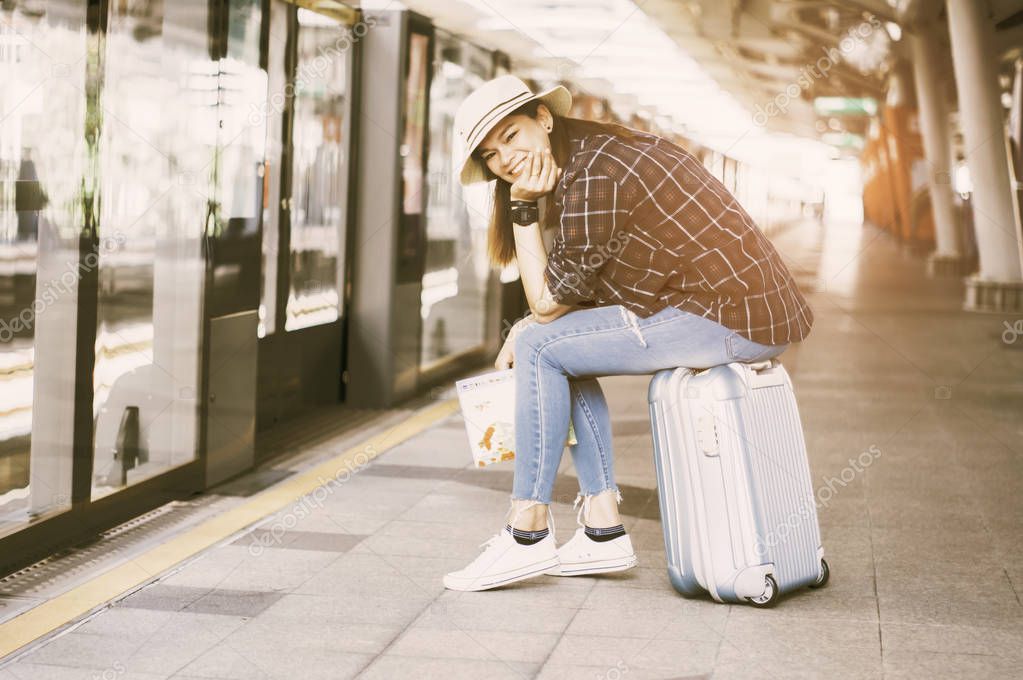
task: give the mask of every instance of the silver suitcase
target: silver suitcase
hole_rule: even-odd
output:
[[[661,512],[670,581],[683,596],[707,592],[717,601],[747,603],[760,607],[773,606],[781,594],[804,586],[819,587],[828,582],[829,570],[823,555],[815,501],[802,428],[790,378],[777,359],[753,364],[733,363],[698,371],[685,368],[665,369],[653,375],[648,394]]]

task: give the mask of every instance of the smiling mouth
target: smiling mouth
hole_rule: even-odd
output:
[[[520,171],[524,168],[524,166],[526,159],[524,158],[518,162],[514,167],[509,170],[509,174],[515,176],[513,175],[518,175]]]

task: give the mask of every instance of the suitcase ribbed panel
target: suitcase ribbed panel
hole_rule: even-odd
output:
[[[694,571],[692,549],[688,535],[692,521],[685,508],[687,498],[684,450],[684,443],[676,440],[679,434],[677,429],[680,416],[677,399],[663,395],[650,401],[649,407],[652,426],[655,466],[658,477],[658,494],[669,575],[673,587],[681,594],[691,596],[703,590]],[[659,394],[670,385],[674,369],[662,371],[651,381],[651,391]]]
[[[818,550],[820,542],[817,514],[800,419],[794,397],[787,386],[774,386],[750,390],[749,398],[740,400],[743,404],[740,411],[745,422],[741,428],[749,439],[748,460],[760,545],[766,547],[765,560],[774,563],[776,580],[781,590],[789,590],[813,582],[819,573]]]

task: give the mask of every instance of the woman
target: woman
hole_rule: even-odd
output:
[[[620,571],[636,565],[636,557],[617,510],[621,497],[614,480],[608,407],[595,376],[650,373],[677,366],[703,368],[735,361],[750,362],[774,357],[809,333],[814,316],[775,249],[725,187],[685,150],[661,138],[622,127],[566,118],[572,99],[562,86],[536,95],[515,76],[502,76],[483,85],[462,103],[454,123],[465,149],[460,178],[464,184],[496,179],[489,239],[491,260],[502,266],[515,257],[532,314],[514,325],[497,358],[498,369],[514,365],[517,397],[514,485],[508,523],[469,566],[445,576],[445,586],[457,590],[483,590],[547,573],[565,576]],[[559,549],[548,526],[549,504],[571,417],[578,441],[570,450],[580,483],[581,522],[573,538]],[[557,234],[548,253],[539,223]]]

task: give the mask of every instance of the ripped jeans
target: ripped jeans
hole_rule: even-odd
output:
[[[680,367],[704,368],[736,361],[749,362],[772,358],[782,353],[788,344],[772,346],[755,343],[714,321],[669,306],[644,320],[620,304],[574,310],[546,324],[535,323],[522,329],[515,340],[514,363],[516,386],[515,468],[512,498],[547,504],[551,502],[555,478],[565,448],[570,414],[578,443],[569,448],[578,477],[581,496],[592,496],[607,490],[619,491],[614,480],[611,423],[608,406],[596,376],[652,374],[664,368]]]

